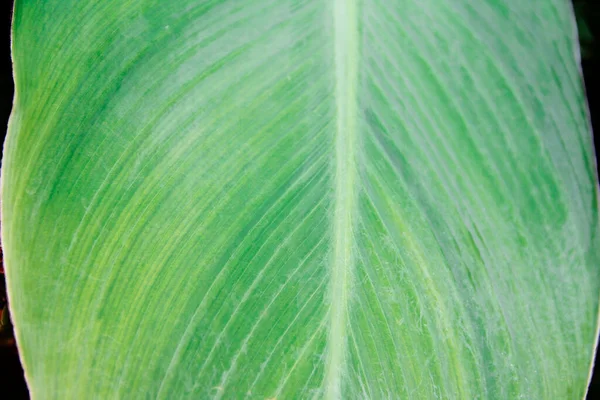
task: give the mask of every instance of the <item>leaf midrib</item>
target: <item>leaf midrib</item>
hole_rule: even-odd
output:
[[[353,227],[356,198],[357,96],[358,74],[358,23],[357,0],[334,0],[333,14],[334,32],[336,123],[335,144],[335,191],[333,225],[333,258],[331,266],[330,299],[330,324],[327,349],[325,375],[325,391],[327,399],[341,399],[341,378],[345,370],[348,304],[351,277],[354,266],[353,247]]]

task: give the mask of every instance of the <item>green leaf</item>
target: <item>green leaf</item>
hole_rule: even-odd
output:
[[[33,399],[291,399],[579,399],[584,397],[597,334],[600,269],[597,181],[590,129],[580,74],[576,27],[571,6],[566,0],[205,0],[16,0],[13,28],[13,48],[16,94],[3,160],[2,229],[12,318]]]

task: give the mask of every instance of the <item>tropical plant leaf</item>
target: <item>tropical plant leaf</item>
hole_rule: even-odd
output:
[[[600,287],[597,181],[592,141],[581,81],[575,20],[566,0],[225,0],[217,1],[177,0],[16,0],[13,28],[13,52],[16,94],[3,161],[2,230],[12,315],[30,390],[35,399],[323,398],[334,399],[579,399],[585,394],[597,330]]]

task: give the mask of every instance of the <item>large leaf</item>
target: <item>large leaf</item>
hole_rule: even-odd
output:
[[[584,395],[595,344],[600,283],[597,186],[594,155],[580,75],[576,31],[572,11],[567,0],[101,0],[17,0],[14,17],[13,53],[17,92],[4,157],[2,207],[3,233],[12,313],[29,387],[35,399],[323,398],[334,399],[579,399]]]

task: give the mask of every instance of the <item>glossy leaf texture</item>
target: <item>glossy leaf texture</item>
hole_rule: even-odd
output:
[[[597,331],[600,282],[597,180],[592,140],[581,79],[575,21],[567,0],[126,0],[17,0],[12,28],[16,97],[3,159],[2,230],[12,315],[30,390],[35,399],[581,399],[585,394]]]

